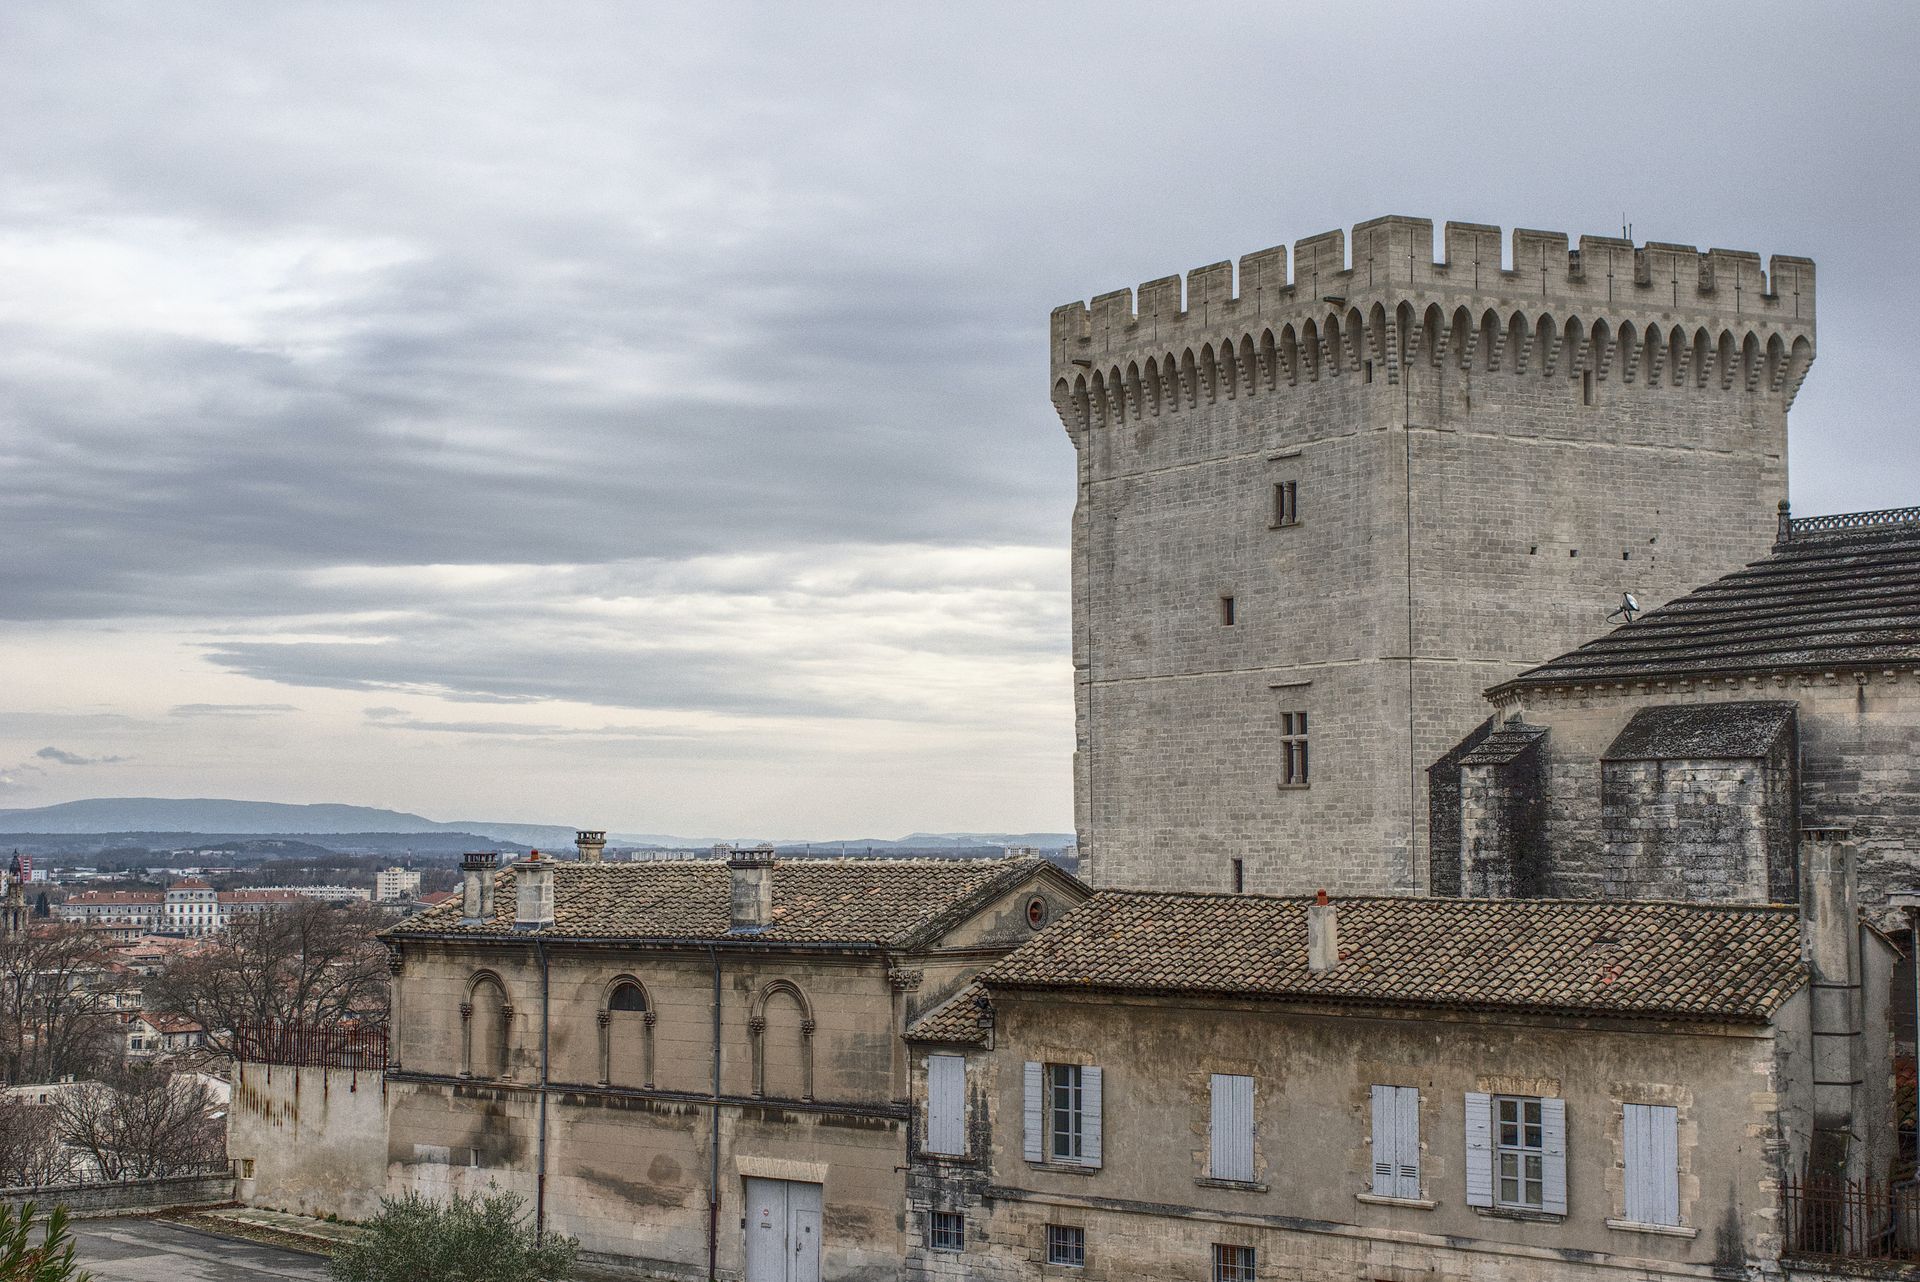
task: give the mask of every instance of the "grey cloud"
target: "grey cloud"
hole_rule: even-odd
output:
[[[90,766],[122,763],[128,761],[128,757],[115,755],[87,756],[51,746],[40,748],[35,754],[35,758],[52,761],[69,766]]]
[[[188,703],[174,706],[170,711],[169,716],[186,718],[212,717],[250,718],[293,713],[299,710],[295,705],[279,703],[247,704]]]

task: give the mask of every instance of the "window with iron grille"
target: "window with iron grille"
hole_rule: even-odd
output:
[[[1301,711],[1281,713],[1282,768],[1280,781],[1283,786],[1306,786],[1309,781],[1308,713]]]
[[[929,1246],[933,1251],[960,1252],[964,1250],[964,1215],[958,1212],[932,1211],[929,1217]]]
[[[1047,1263],[1081,1268],[1085,1262],[1085,1242],[1084,1229],[1078,1226],[1048,1224],[1047,1229]]]
[[[1523,1209],[1540,1209],[1544,1202],[1545,1150],[1541,1099],[1525,1097],[1496,1097],[1495,1104],[1496,1203],[1501,1206]]]
[[[1212,1282],[1256,1282],[1256,1251],[1255,1247],[1215,1243],[1213,1247]]]
[[[1297,481],[1274,482],[1273,489],[1273,503],[1271,525],[1275,528],[1294,525],[1298,522],[1297,501]]]

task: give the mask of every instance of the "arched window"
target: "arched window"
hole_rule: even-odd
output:
[[[508,1001],[504,984],[492,972],[480,972],[470,981],[466,1000],[461,1009],[464,1031],[464,1074],[475,1077],[509,1077],[509,1048],[513,1009]]]
[[[813,1096],[813,1037],[815,1025],[809,1003],[800,989],[787,980],[775,980],[762,988],[748,1025],[753,1044],[754,1094],[765,1097],[811,1100]]]
[[[643,986],[631,976],[619,976],[609,985],[598,1018],[600,1033],[600,1080],[602,1084],[652,1087],[654,1083],[653,1030],[656,1017]]]

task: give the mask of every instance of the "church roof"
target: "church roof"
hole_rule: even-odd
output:
[[[1647,761],[1689,759],[1743,760],[1765,758],[1772,752],[1794,720],[1797,704],[1786,701],[1738,701],[1656,706],[1638,710],[1601,756],[1604,761]]]
[[[1570,1015],[1764,1022],[1804,984],[1798,908],[1627,901],[1502,900],[1393,897],[1336,899],[1338,964],[1317,974],[1308,966],[1308,898],[1169,892],[1101,891],[978,977],[985,989],[1040,989],[1426,1008],[1447,1007]]]
[[[1920,663],[1920,507],[1785,521],[1785,535],[1769,556],[1703,586],[1495,688],[1489,693],[1533,687],[1597,684],[1653,678],[1760,674],[1908,666]]]

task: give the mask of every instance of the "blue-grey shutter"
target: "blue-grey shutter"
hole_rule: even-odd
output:
[[[1412,1087],[1395,1088],[1395,1138],[1394,1147],[1396,1196],[1417,1201],[1420,1196],[1419,1163],[1419,1090]]]
[[[927,1057],[927,1125],[925,1146],[928,1152],[947,1155],[965,1154],[964,1106],[965,1102],[965,1062],[962,1056],[948,1054],[934,1054]]]
[[[1043,1065],[1030,1061],[1024,1065],[1024,1157],[1028,1162],[1041,1162],[1044,1158]]]
[[[1081,1164],[1096,1167],[1102,1166],[1102,1071],[1099,1067],[1087,1066],[1082,1069],[1082,1147]]]
[[[1397,1152],[1398,1129],[1396,1125],[1397,1091],[1395,1087],[1375,1085],[1371,1089],[1372,1117],[1372,1171],[1371,1192],[1377,1196],[1397,1196]]]
[[[1541,1100],[1543,1151],[1543,1196],[1542,1209],[1550,1213],[1565,1215],[1567,1211],[1566,1139],[1565,1100],[1548,1096]]]
[[[1677,1153],[1677,1110],[1671,1107],[1627,1104],[1624,1109],[1625,1218],[1636,1223],[1679,1225]]]
[[[1216,1179],[1250,1181],[1254,1179],[1254,1078],[1243,1075],[1213,1074],[1211,1079],[1210,1152],[1209,1175]]]
[[[1465,1093],[1465,1147],[1466,1203],[1472,1206],[1489,1207],[1493,1205],[1494,1184],[1493,1179],[1492,1103],[1490,1094],[1479,1092]]]

